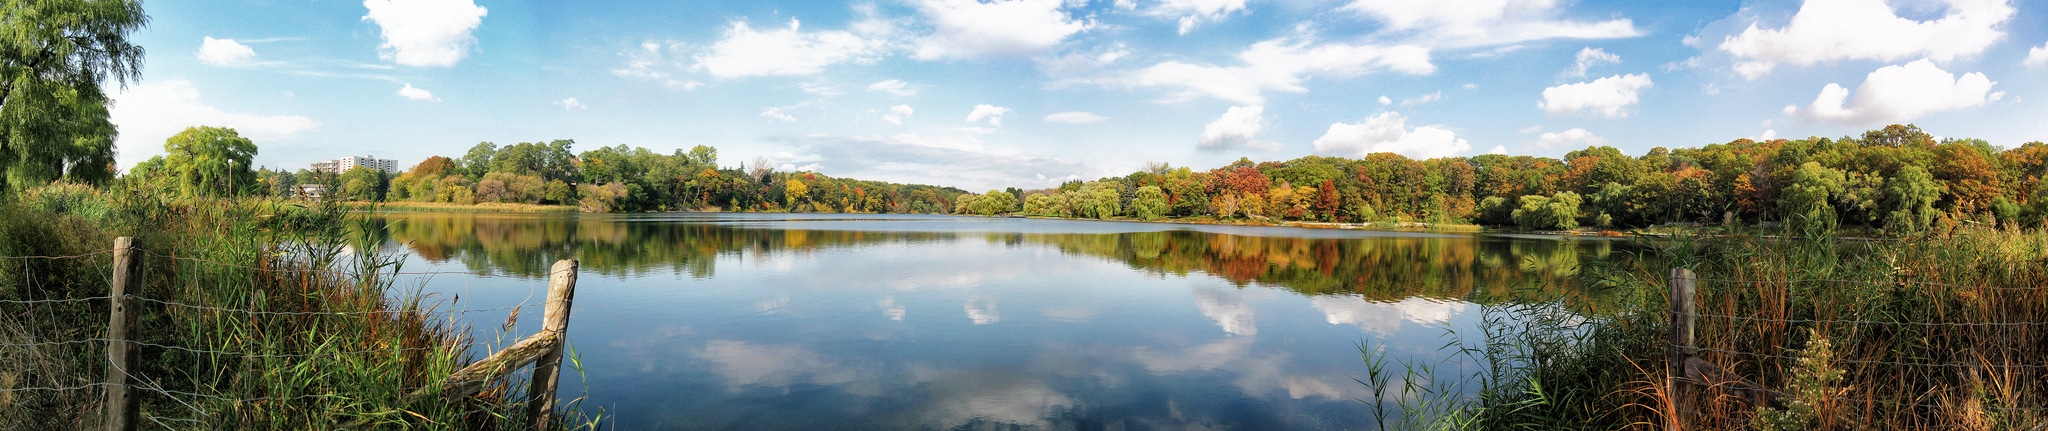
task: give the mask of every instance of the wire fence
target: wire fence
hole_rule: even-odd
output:
[[[1761,280],[1698,277],[1686,270],[1674,270],[1672,278],[1671,409],[1668,427],[1743,428],[1759,406],[1781,409],[1792,403],[1823,403],[1851,428],[1900,426],[1945,427],[1978,419],[1997,426],[2048,429],[2048,410],[2042,390],[2048,388],[2048,302],[2048,286],[2015,285],[1988,278],[1978,285],[1914,280],[1855,280],[1828,278]],[[1804,366],[1816,337],[1832,340],[1827,367],[1842,375],[1817,391],[1812,386],[1828,381]]]
[[[0,364],[0,403],[20,406],[21,400],[36,397],[83,404],[63,406],[82,417],[98,416],[108,389],[125,386],[154,400],[157,407],[141,415],[140,425],[176,429],[211,428],[222,407],[303,404],[292,408],[319,409],[323,399],[346,404],[362,397],[336,387],[254,388],[241,376],[228,375],[237,363],[262,362],[269,368],[367,358],[433,354],[463,357],[473,345],[456,345],[437,342],[425,345],[342,346],[323,342],[279,343],[253,335],[265,329],[216,331],[195,327],[186,332],[155,330],[123,339],[108,338],[104,326],[57,331],[15,330],[0,331],[0,358],[107,358],[112,346],[132,346],[146,356],[177,354],[190,358],[191,370],[154,369],[157,373],[108,364],[107,360],[77,361],[81,366],[54,373],[29,368],[34,364]],[[505,279],[528,287],[525,297],[509,305],[466,309],[460,295],[416,306],[347,304],[352,309],[328,311],[285,311],[265,305],[280,298],[214,303],[207,296],[157,290],[112,296],[115,250],[54,256],[0,256],[0,274],[17,271],[21,276],[0,278],[0,320],[0,328],[51,327],[56,322],[98,319],[103,326],[112,307],[123,298],[148,309],[185,316],[187,321],[234,321],[224,316],[239,316],[250,325],[338,318],[387,319],[410,318],[444,323],[449,330],[474,335],[478,327],[499,329],[495,335],[480,338],[458,334],[453,340],[487,339],[485,345],[502,344],[520,313],[546,307],[538,293],[546,290],[547,278],[473,271],[361,271],[349,269],[272,268],[141,250],[145,256],[173,264],[176,273],[189,274],[222,269],[252,274],[313,274],[351,282],[371,278],[388,286],[408,280],[422,285],[436,276],[460,276],[467,293],[473,280]],[[400,387],[403,393],[435,389],[443,383],[434,381]],[[51,272],[98,274],[87,278],[55,282]],[[508,318],[506,325],[478,324],[468,318]],[[126,378],[127,385],[102,380],[99,375],[109,373]],[[458,417],[486,411],[475,403],[457,403],[469,405]],[[46,297],[63,293],[98,292],[96,296]],[[506,385],[505,396],[518,396],[518,385]],[[403,300],[383,291],[385,301]]]

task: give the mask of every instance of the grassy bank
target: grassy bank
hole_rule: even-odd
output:
[[[354,209],[374,209],[384,211],[416,211],[449,212],[502,213],[572,213],[577,211],[576,206],[562,205],[549,205],[514,203],[485,203],[467,204],[424,202],[349,202],[341,204]]]
[[[1466,334],[1448,349],[1454,361],[1471,361],[1488,370],[1456,384],[1404,385],[1396,368],[1368,352],[1365,358],[1385,375],[1373,386],[1418,396],[1389,398],[1415,427],[1458,429],[1659,429],[1672,413],[1690,429],[1950,429],[1961,430],[2040,429],[2048,420],[2048,324],[2048,232],[1963,228],[1883,241],[1844,241],[1823,232],[1799,238],[1770,238],[1746,234],[1660,240],[1661,255],[1634,266],[1593,265],[1583,272],[1594,289],[1567,295],[1517,294],[1530,296],[1486,308],[1482,333]],[[1668,269],[1686,267],[1698,273],[1696,377],[1706,384],[1672,394],[1664,385],[1669,342]],[[1578,307],[1575,296],[1598,295],[1612,312]]]
[[[245,200],[165,201],[152,191],[59,185],[31,191],[13,202],[0,203],[0,256],[48,258],[0,258],[0,335],[0,384],[6,387],[0,423],[11,429],[85,429],[99,426],[102,392],[92,385],[106,372],[103,334],[108,314],[106,296],[112,240],[119,236],[136,236],[147,249],[136,311],[140,314],[132,337],[140,346],[140,360],[133,373],[144,426],[178,429],[318,429],[322,428],[499,429],[525,416],[518,392],[501,386],[479,396],[452,401],[407,395],[417,388],[433,386],[470,360],[460,326],[418,295],[392,292],[397,262],[376,252],[383,234],[340,206]]]

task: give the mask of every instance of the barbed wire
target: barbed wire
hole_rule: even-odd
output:
[[[389,353],[411,351],[434,350],[442,349],[447,346],[423,347],[406,347],[368,350],[315,352],[302,354],[272,354],[241,352],[218,350],[198,349],[179,346],[166,345],[132,340],[128,342],[138,345],[154,347],[198,354],[241,357],[246,358],[269,358],[292,359],[319,356],[350,355],[373,353]]]
[[[107,249],[87,253],[71,255],[51,256],[0,256],[0,260],[30,260],[34,259],[59,260],[81,258],[113,253],[114,249]]]
[[[59,345],[80,344],[111,341],[110,339],[104,338],[84,338],[71,340],[43,342],[15,343],[0,343],[0,347],[38,347]]]
[[[0,393],[8,393],[34,391],[60,391],[81,390],[104,386],[111,386],[112,384],[104,382],[97,382],[93,383],[89,383],[77,386],[63,387],[30,387],[8,388],[0,388]]]
[[[443,314],[458,315],[478,312],[497,311],[543,306],[544,304],[521,303],[517,305],[491,308],[451,310],[444,312],[437,312],[430,309],[406,309],[390,310],[305,312],[293,311],[270,311],[197,305],[137,296],[133,296],[135,300],[169,306],[208,311],[245,313],[255,315],[320,315],[335,316],[358,315],[399,314],[419,313],[428,314]]]
[[[1917,367],[1985,368],[2048,369],[2048,365],[2024,364],[2006,364],[1942,363],[1904,362],[1856,359],[1847,359],[1837,357],[1833,362],[1864,365],[1883,365]],[[1695,351],[1747,356],[1779,360],[1794,361],[1801,359],[1801,357],[1763,353],[1699,347],[1693,347]]]
[[[21,305],[32,305],[54,303],[86,302],[90,301],[110,299],[112,296],[96,296],[92,297],[61,299],[29,300],[8,300],[0,299],[0,304]]]
[[[1854,280],[1821,278],[1803,279],[1769,280],[1751,280],[1696,277],[1695,280],[1703,282],[1711,282],[1745,284],[1789,284],[1812,283],[1856,284],[1879,285],[1891,285],[1898,284],[1924,286],[1934,286],[1964,289],[2017,290],[2048,290],[2048,286],[1976,286],[1937,282],[1905,280]]]
[[[1758,322],[1774,322],[1816,324],[1822,323],[1831,324],[1925,326],[1959,326],[1964,327],[1987,326],[1995,327],[2016,326],[2048,326],[2048,322],[1890,322],[1870,320],[1814,319],[1786,319],[1693,313],[1689,316],[1697,317]],[[1676,313],[1682,316],[1686,313]]]

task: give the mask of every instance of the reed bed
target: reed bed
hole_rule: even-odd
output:
[[[1688,430],[1844,430],[1863,429],[2048,430],[2048,386],[2048,233],[1976,226],[1947,229],[1886,240],[1846,240],[1821,231],[1788,237],[1745,234],[1645,239],[1646,256],[1621,263],[1585,262],[1583,289],[1559,295],[1518,288],[1507,301],[1484,301],[1480,333],[1453,334],[1442,363],[1389,364],[1368,345],[1360,346],[1370,371],[1362,382],[1392,396],[1371,400],[1394,427],[1413,429],[1664,429],[1673,415]],[[1695,356],[1706,365],[1694,368],[1693,383],[1674,393],[1666,385],[1669,339],[1669,269],[1689,268],[1698,274]],[[1428,373],[1449,363],[1480,371],[1453,380]]]
[[[58,259],[0,259],[0,298],[11,302],[0,303],[0,388],[0,427],[11,429],[81,429],[99,426],[102,392],[95,384],[106,371],[104,342],[95,342],[107,324],[107,300],[80,300],[106,296],[111,265],[108,250],[116,236],[136,236],[144,246],[144,281],[136,303],[140,316],[132,335],[142,355],[133,374],[144,426],[177,429],[501,429],[525,417],[521,382],[503,382],[477,396],[456,400],[417,395],[472,360],[465,330],[453,315],[437,308],[451,305],[393,285],[400,261],[379,250],[385,235],[365,217],[339,206],[256,200],[166,201],[147,192],[116,187],[106,190],[61,185],[30,191],[15,202],[0,203],[0,256],[46,256]],[[594,426],[598,416],[580,414],[572,406],[561,427]]]

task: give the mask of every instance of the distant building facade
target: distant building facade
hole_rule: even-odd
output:
[[[359,166],[373,169],[396,175],[399,171],[397,161],[392,159],[379,159],[368,155],[360,157],[345,156],[338,159],[313,163],[310,168],[314,171],[336,173],[342,173]]]

